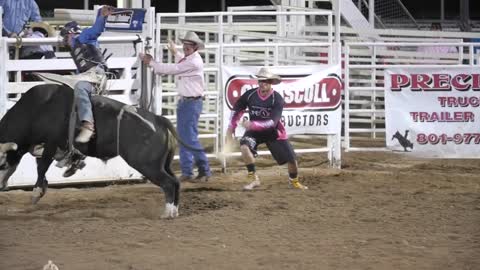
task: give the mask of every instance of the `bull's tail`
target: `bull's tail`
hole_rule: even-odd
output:
[[[159,125],[164,125],[177,141],[185,147],[191,150],[196,151],[204,151],[204,149],[202,148],[197,148],[188,144],[181,140],[175,128],[171,122],[167,119],[161,116],[156,116],[156,118],[159,123]]]

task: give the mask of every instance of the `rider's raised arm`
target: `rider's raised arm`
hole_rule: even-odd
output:
[[[97,42],[99,36],[104,32],[107,17],[100,15],[96,18],[96,20],[93,26],[88,28],[84,29],[78,38],[81,43],[90,43]]]

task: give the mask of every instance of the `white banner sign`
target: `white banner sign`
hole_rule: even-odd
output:
[[[389,69],[385,71],[385,98],[387,147],[397,151],[409,151],[420,156],[444,158],[480,158],[480,68],[471,68],[453,68],[423,69],[419,68]]]
[[[285,103],[281,121],[283,122],[288,134],[339,134],[341,129],[341,105],[343,84],[339,77],[340,71],[340,66],[297,66],[293,67],[268,67],[272,72],[282,77],[282,83],[272,86],[274,90],[280,93],[284,99]],[[258,87],[258,81],[250,76],[256,74],[261,67],[244,66],[239,67],[223,67],[224,93],[224,128],[226,129],[230,120],[231,112],[233,106],[243,93],[250,89]],[[244,133],[244,129],[239,125],[236,131],[236,135],[240,136]],[[242,117],[249,117],[247,113]]]

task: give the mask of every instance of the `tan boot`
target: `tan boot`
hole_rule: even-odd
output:
[[[251,172],[249,172],[247,178],[251,182],[243,187],[243,190],[248,191],[252,190],[257,187],[261,185],[259,178],[255,173]]]
[[[75,140],[76,142],[83,143],[87,143],[93,135],[94,133],[94,126],[92,123],[85,121],[84,121],[81,128],[80,132],[77,136]]]
[[[308,189],[308,187],[304,185],[299,182],[298,177],[291,179],[290,177],[289,182],[289,183],[291,187],[295,189],[306,190]]]

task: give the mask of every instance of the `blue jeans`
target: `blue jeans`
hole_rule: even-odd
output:
[[[177,106],[177,131],[182,141],[191,146],[197,148],[203,148],[198,139],[198,122],[202,109],[203,103],[202,99],[191,100],[179,99]],[[210,176],[211,174],[208,160],[204,151],[193,151],[186,148],[180,144],[180,149],[179,153],[180,159],[180,165],[183,176],[193,176],[193,162],[198,168],[199,175],[205,175]]]
[[[90,97],[94,89],[92,83],[85,81],[79,81],[75,86],[74,93],[76,106],[79,118],[82,121],[87,121],[93,123],[94,121],[91,102]]]

